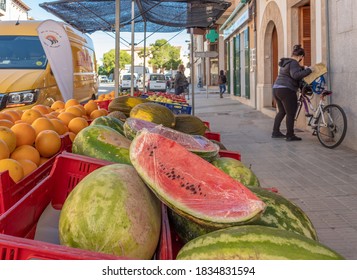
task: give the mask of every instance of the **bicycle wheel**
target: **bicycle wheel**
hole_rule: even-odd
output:
[[[317,121],[317,136],[321,144],[326,147],[331,149],[336,147],[341,144],[345,137],[347,129],[347,119],[345,113],[339,105],[333,104],[325,106],[322,113],[319,117]]]

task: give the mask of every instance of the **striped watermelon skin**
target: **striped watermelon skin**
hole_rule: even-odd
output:
[[[145,185],[133,167],[125,164],[113,164],[97,169],[81,180],[68,196],[61,210],[59,224],[59,238],[62,245],[131,258],[140,259],[151,259],[156,249],[160,235],[161,221],[161,211],[160,202]]]
[[[292,232],[275,228],[254,225],[247,225],[245,226],[238,226],[214,231],[194,239],[183,246],[178,253],[176,259],[181,260],[341,260],[345,258],[331,249],[320,243],[311,239]]]
[[[247,188],[208,162],[196,155],[188,151],[186,148],[172,140],[155,133],[151,133],[146,130],[142,130],[134,139],[130,147],[130,158],[133,165],[139,174],[156,195],[163,202],[170,208],[181,214],[201,224],[221,228],[230,225],[240,224],[257,218],[266,205]]]
[[[319,240],[315,229],[311,221],[301,208],[282,196],[259,187],[250,187],[251,191],[266,204],[266,207],[262,214],[257,219],[246,223],[252,225],[259,225],[282,229],[293,232],[314,240]],[[170,221],[175,231],[183,242],[185,243],[197,237],[215,230],[215,228],[200,225],[172,211],[169,212]]]
[[[97,118],[96,118],[92,121],[90,125],[100,125],[107,126],[115,130],[121,134],[121,135],[125,136],[124,131],[124,127],[123,129],[124,124],[122,121],[116,118],[107,116],[102,116]]]
[[[260,183],[257,176],[255,175],[253,171],[240,161],[237,160],[232,158],[225,157],[221,157],[213,161],[212,164],[244,185],[248,187],[252,186],[256,186],[256,187],[260,186]]]
[[[72,152],[76,154],[85,155],[91,157],[105,160],[118,163],[131,164],[129,153],[129,148],[131,141],[125,137],[115,130],[109,127],[100,125],[90,125],[78,133],[75,138],[72,145]]]

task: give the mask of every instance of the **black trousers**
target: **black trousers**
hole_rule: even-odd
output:
[[[280,133],[280,127],[281,123],[286,115],[286,125],[287,131],[286,136],[289,137],[294,136],[294,128],[295,116],[297,109],[297,96],[296,92],[288,88],[273,88],[273,95],[275,99],[278,108],[278,112],[275,118],[274,123],[273,130],[273,134]]]

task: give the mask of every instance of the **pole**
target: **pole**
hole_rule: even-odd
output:
[[[146,88],[145,84],[146,86],[145,80],[146,82],[146,34],[147,24],[145,20],[144,22],[144,62],[143,75],[142,79],[143,79],[142,83],[143,87],[143,91],[145,95],[146,93]]]
[[[134,49],[135,31],[135,24],[134,20],[135,14],[135,4],[134,0],[132,0],[132,13],[131,20],[132,18],[131,27],[131,91],[130,95],[133,96],[134,96]]]
[[[192,100],[192,115],[195,115],[195,101],[194,94],[195,76],[194,69],[195,71],[194,60],[194,50],[193,43],[194,41],[193,30],[191,27],[190,32],[190,42],[191,40],[190,47],[190,58],[191,64],[190,62],[191,67],[190,71],[191,78],[191,82]]]
[[[204,63],[206,71],[206,98],[208,98],[208,89],[209,73],[209,68],[207,64],[206,57],[204,57]]]
[[[114,77],[115,93],[115,97],[118,97],[119,93],[119,78],[120,58],[120,0],[116,0],[115,5],[115,58]]]

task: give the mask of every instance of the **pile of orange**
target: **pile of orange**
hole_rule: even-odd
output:
[[[99,95],[97,101],[101,101],[112,100],[115,98],[115,92],[113,91],[109,92],[111,93],[103,94]]]
[[[71,99],[66,102],[59,101],[54,102],[51,107],[43,105],[36,105],[31,108],[24,111],[16,110],[0,111],[0,173],[8,169],[11,178],[17,182],[32,172],[42,164],[60,151],[62,142],[61,136],[68,133],[71,140],[73,141],[78,132],[88,126],[89,121],[98,117],[107,115],[109,113],[104,109],[99,109],[96,102],[92,100],[82,106],[76,99]]]

